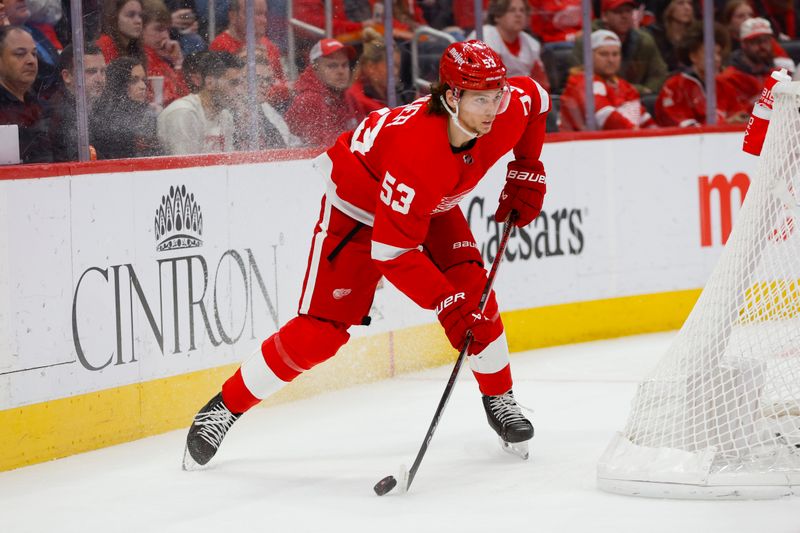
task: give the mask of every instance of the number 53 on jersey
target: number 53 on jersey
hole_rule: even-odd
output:
[[[396,211],[402,214],[408,213],[415,194],[415,190],[403,183],[398,183],[396,179],[387,172],[381,184],[381,191],[380,198],[382,202]]]

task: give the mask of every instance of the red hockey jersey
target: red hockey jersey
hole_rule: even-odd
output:
[[[621,78],[615,78],[613,83],[595,75],[593,85],[595,116],[598,128],[605,130],[617,130],[621,129],[630,130],[651,127],[655,126],[654,120],[641,103],[638,91],[628,82]],[[585,76],[583,71],[578,71],[570,75],[561,98],[560,125],[560,131],[580,131],[585,129]]]
[[[491,131],[478,139],[470,149],[453,153],[446,130],[451,117],[427,113],[428,96],[392,110],[386,108],[370,113],[356,130],[342,134],[333,146],[315,160],[315,166],[327,180],[327,196],[332,205],[354,219],[372,227],[372,256],[381,271],[388,280],[423,308],[433,309],[442,297],[455,290],[422,250],[431,218],[454,208],[472,190],[499,158],[513,149],[517,162],[543,173],[539,159],[544,138],[546,116],[550,106],[549,95],[539,84],[527,77],[509,78],[511,98],[508,108],[496,117]]]
[[[667,80],[659,93],[655,106],[655,114],[657,123],[661,126],[676,126],[683,127],[704,125],[706,121],[706,95],[704,86],[695,73],[678,73]],[[716,82],[717,114],[717,123],[725,123],[739,112],[750,112],[739,104],[734,91],[725,80],[717,76]]]

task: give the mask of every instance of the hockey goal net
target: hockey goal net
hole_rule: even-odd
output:
[[[667,353],[636,391],[626,428],[615,436],[598,464],[598,486],[607,491],[644,496],[687,498],[769,498],[800,494],[800,226],[800,83],[779,83],[774,90],[774,110],[757,171],[723,253],[697,303]]]

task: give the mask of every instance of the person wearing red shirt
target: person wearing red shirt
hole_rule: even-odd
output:
[[[380,23],[381,21],[371,16],[360,21],[352,20],[348,15],[345,5],[345,0],[332,0],[332,16],[333,34],[338,35],[359,32],[364,28],[374,26]],[[303,22],[324,30],[326,26],[325,17],[325,6],[323,0],[289,0],[293,2],[293,9],[294,17]],[[369,7],[369,2],[366,0],[362,2],[365,7]]]
[[[169,32],[172,16],[162,0],[143,0],[143,28],[142,42],[146,60],[146,73],[151,82],[149,98],[158,105],[165,107],[178,98],[187,95],[189,91],[180,72],[182,68],[183,56],[180,45],[177,41],[170,39]],[[161,80],[160,94],[154,83],[157,79]]]
[[[253,0],[255,17],[255,35],[259,46],[263,47],[266,51],[275,82],[268,95],[269,104],[284,110],[290,101],[290,93],[284,71],[282,66],[280,49],[266,37],[267,20],[268,16],[266,0]],[[213,51],[226,51],[236,56],[246,45],[246,29],[247,17],[244,0],[230,0],[229,9],[229,26],[213,40],[208,48]]]
[[[582,29],[582,23],[581,0],[543,0],[531,3],[532,7],[530,18],[531,31],[546,43],[557,42],[574,42]]]
[[[352,73],[351,64],[355,59],[356,53],[353,47],[347,46],[334,39],[323,39],[312,48],[309,55],[310,64],[295,82],[295,96],[285,115],[285,119],[292,132],[300,137],[308,146],[325,146],[331,144],[343,132],[356,126],[356,112],[345,97],[345,92],[352,83]]]
[[[372,112],[354,131],[345,132],[313,163],[327,182],[320,218],[314,232],[298,315],[279,329],[222,386],[222,390],[200,410],[188,433],[184,469],[209,463],[228,429],[242,414],[304,372],[331,357],[348,341],[352,325],[366,325],[377,285],[383,276],[423,309],[434,310],[453,348],[460,349],[471,331],[468,361],[480,389],[488,421],[509,449],[524,452],[535,431],[514,399],[507,344],[494,291],[489,293],[486,308],[480,311],[479,302],[487,277],[481,254],[459,204],[504,154],[514,150],[494,220],[503,221],[514,213],[513,223],[521,228],[539,217],[546,188],[544,167],[540,160],[550,99],[546,91],[529,77],[506,78],[501,58],[484,43],[475,40],[450,44],[441,58],[439,80],[429,95],[404,106]]]
[[[143,30],[142,13],[142,0],[106,0],[103,10],[102,33],[95,43],[102,51],[107,63],[119,57],[128,56],[138,57],[142,55],[141,40]]]
[[[593,92],[595,101],[595,117],[598,129],[605,130],[626,129],[631,130],[655,126],[653,119],[642,105],[638,92],[634,86],[618,76],[621,64],[621,41],[615,33],[608,30],[596,30],[591,35],[591,44],[593,52],[594,72]],[[585,73],[581,70],[577,70],[569,76],[564,92],[561,97],[560,131],[580,131],[585,129]]]
[[[452,11],[455,25],[463,29],[472,29],[476,27],[475,18],[475,4],[474,0],[452,0]],[[482,0],[482,13],[485,14],[488,6],[489,0]]]
[[[749,19],[742,23],[740,31],[741,47],[731,55],[730,65],[721,73],[720,78],[732,88],[738,103],[743,109],[751,109],[760,95],[766,78],[776,67],[773,44],[774,36],[769,21],[758,17]]]
[[[796,0],[763,0],[755,3],[755,6],[758,10],[758,15],[770,21],[776,30],[778,39],[783,40],[797,40],[800,36],[800,25],[798,22],[798,13],[800,9]]]
[[[685,71],[675,74],[666,81],[659,94],[655,106],[655,120],[661,126],[676,126],[683,127],[700,126],[706,124],[705,61],[702,25],[696,24],[683,39],[680,47],[681,61],[692,66]],[[716,123],[745,123],[749,118],[749,111],[739,106],[733,90],[716,74]],[[718,25],[715,29],[715,49],[714,54],[717,73],[720,69],[722,51],[727,41],[724,27]]]

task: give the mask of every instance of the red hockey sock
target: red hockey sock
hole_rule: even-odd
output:
[[[513,382],[509,364],[499,371],[491,374],[485,374],[473,371],[473,374],[478,382],[481,393],[485,395],[493,396],[503,394],[512,388]]]
[[[242,376],[241,367],[222,385],[222,393],[223,401],[230,411],[237,414],[243,413],[251,408],[261,401],[250,392],[244,383]]]

